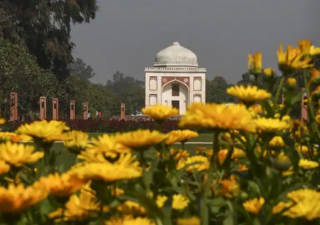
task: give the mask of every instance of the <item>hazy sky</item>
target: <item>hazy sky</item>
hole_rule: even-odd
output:
[[[207,67],[207,75],[210,80],[215,76],[223,76],[230,82],[236,82],[247,69],[247,54],[260,50],[263,54],[263,61],[264,67],[276,67],[276,52],[280,42],[287,44],[295,44],[298,39],[304,38],[311,39],[315,45],[320,46],[320,28],[319,24],[320,18],[320,0],[314,0],[129,0],[99,0],[100,9],[95,20],[88,24],[77,25],[72,28],[72,39],[76,45],[74,56],[80,58],[93,67],[97,75],[93,78],[92,82],[105,84],[108,79],[112,79],[113,73],[118,70],[127,75],[133,76],[141,80],[144,80],[144,68],[153,65],[154,59],[157,52],[177,41],[197,54],[200,67]]]

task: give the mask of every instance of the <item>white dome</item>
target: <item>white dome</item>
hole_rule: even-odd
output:
[[[174,42],[172,45],[164,49],[157,53],[155,60],[154,66],[167,66],[165,67],[176,66],[174,67],[180,66],[197,67],[198,65],[197,57],[195,53],[194,53],[190,50],[182,46],[177,42]]]

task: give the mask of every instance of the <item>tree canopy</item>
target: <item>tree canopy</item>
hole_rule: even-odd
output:
[[[71,40],[71,24],[87,22],[88,23],[95,18],[98,8],[96,0],[74,0],[70,1],[60,0],[2,0],[0,3],[0,37],[13,43],[21,45],[31,54],[36,57],[37,61],[41,69],[50,69],[56,76],[60,80],[64,80],[69,74],[68,65],[73,61],[72,52],[74,45]]]

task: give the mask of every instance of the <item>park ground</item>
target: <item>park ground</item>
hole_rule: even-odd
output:
[[[57,158],[56,165],[58,166],[62,166],[63,164],[63,170],[68,170],[71,166],[75,164],[76,160],[76,159],[75,155],[66,151],[64,147],[63,143],[55,143],[52,147],[52,151],[57,153],[60,152],[59,156]],[[199,134],[199,137],[194,138],[189,140],[187,144],[186,143],[184,149],[189,151],[191,154],[194,153],[197,148],[201,147],[210,148],[212,144],[208,143],[211,142],[212,138],[212,134]],[[98,137],[99,136],[104,134],[102,133],[91,133],[89,134],[90,138]],[[173,147],[176,148],[181,148],[181,144],[174,144]],[[206,143],[196,143],[198,142],[208,142]]]

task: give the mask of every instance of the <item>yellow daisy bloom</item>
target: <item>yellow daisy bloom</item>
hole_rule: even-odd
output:
[[[64,122],[51,120],[52,121],[41,120],[43,121],[36,121],[30,124],[25,124],[20,126],[16,131],[18,134],[25,135],[32,137],[35,139],[39,139],[43,141],[55,141],[55,139],[61,139],[59,137],[66,131],[70,129]]]
[[[190,164],[196,163],[198,164],[191,165],[186,168],[187,173],[188,172],[192,172],[193,170],[204,171],[202,170],[207,170],[210,166],[210,164],[208,158],[203,156],[193,156],[191,157],[187,157],[189,158],[179,160],[176,166],[177,171],[178,170]]]
[[[0,125],[5,124],[6,120],[4,118],[0,118]]]
[[[271,94],[265,90],[264,89],[260,89],[256,86],[247,85],[249,86],[241,85],[236,85],[229,88],[228,88],[226,92],[230,95],[238,98],[239,99],[244,102],[252,103],[263,100],[269,99],[271,96]]]
[[[312,67],[312,66],[311,62],[312,58],[306,58],[304,53],[298,48],[294,48],[290,45],[288,46],[286,51],[283,51],[283,47],[280,43],[280,48],[277,53],[278,55],[278,61],[279,69],[284,72],[287,73],[293,72],[295,70],[303,69]]]
[[[304,55],[310,55],[312,56],[320,54],[320,48],[316,48],[316,47],[312,45],[310,40],[300,40],[299,42],[298,40],[298,45],[301,51]]]
[[[320,217],[320,206],[319,208],[320,193],[314,190],[308,189],[301,189],[288,193],[287,197],[296,203],[286,211],[282,214],[284,215],[293,218],[305,218],[310,221]]]
[[[192,138],[198,137],[199,136],[198,133],[190,130],[174,130],[169,133],[165,143],[167,145],[171,145],[177,142],[182,142],[182,143],[187,141],[188,140]]]
[[[285,146],[285,144],[281,136],[277,136],[273,137],[273,139],[269,142],[269,146],[274,147],[281,147]]]
[[[43,152],[34,152],[34,146],[27,145],[15,143],[7,142],[5,143],[0,144],[0,160],[2,160],[13,166],[20,167],[27,163],[33,163],[37,161],[42,158],[43,158],[44,154]]]
[[[314,68],[313,68],[309,70],[311,77],[309,83],[310,86],[312,83],[316,85],[319,85],[320,83],[320,71]]]
[[[271,76],[274,75],[275,72],[273,68],[265,68],[264,70],[264,74],[267,76]]]
[[[229,179],[217,180],[217,187],[214,187],[213,190],[215,194],[215,195],[220,196],[231,198],[238,195],[240,192],[240,185],[236,178],[236,176],[232,175],[231,175]]]
[[[248,56],[248,70],[253,74],[261,74],[262,72],[262,54],[259,52],[258,52],[251,55],[250,53]]]
[[[118,156],[118,154],[131,152],[131,149],[128,147],[118,142],[117,137],[112,135],[105,134],[103,135],[98,137],[97,139],[93,138],[92,140],[92,144],[89,144],[87,147],[87,151],[94,151],[98,153],[102,152],[105,156],[109,157],[114,158]]]
[[[81,167],[73,169],[73,173],[80,178],[86,180],[92,179],[93,180],[103,180],[106,182],[111,182],[119,180],[128,179],[134,179],[142,176],[142,168],[137,166],[126,166],[114,164],[96,163],[89,163]]]
[[[63,142],[65,146],[69,151],[77,154],[86,149],[86,148],[88,144],[89,135],[86,133],[79,131],[74,130],[69,132],[66,135],[66,140],[63,141]]]
[[[287,84],[292,87],[296,87],[297,85],[297,80],[296,79],[291,77],[292,78],[288,78],[287,80]]]
[[[313,169],[319,167],[319,163],[318,162],[312,161],[305,159],[300,159],[299,162],[299,167],[303,169]]]
[[[150,220],[151,219],[139,217],[134,218],[130,216],[129,217],[127,216],[128,217],[118,218],[112,218],[105,222],[104,225],[155,225],[155,223]]]
[[[53,212],[49,214],[49,218],[53,218],[57,222],[62,221],[60,220],[68,221],[85,220],[90,218],[94,212],[98,212],[100,209],[100,205],[97,200],[94,194],[86,190],[82,189],[80,194],[79,196],[75,194],[70,197],[69,201],[65,204],[65,209],[60,208]]]
[[[142,113],[151,117],[155,120],[164,120],[174,116],[180,115],[178,109],[166,106],[167,105],[156,105],[151,107],[145,108],[142,109]]]
[[[59,173],[52,174],[47,177],[41,177],[37,183],[36,184],[41,186],[44,189],[50,194],[62,197],[69,196],[77,191],[83,187],[87,181],[79,178],[70,172],[69,173],[57,174]]]
[[[289,129],[290,127],[290,123],[287,122],[282,120],[271,118],[259,118],[254,121],[254,122],[256,125],[258,130],[262,131],[263,132],[278,132]]]
[[[274,205],[272,212],[273,214],[277,214],[281,212],[286,209],[288,209],[295,203],[291,202],[279,202],[275,207]]]
[[[143,130],[138,130],[134,131],[125,133],[117,133],[116,137],[116,141],[123,145],[133,149],[136,150],[143,150],[152,146],[159,144],[167,138],[167,135],[161,133],[157,131]]]
[[[187,127],[208,128],[226,130],[241,130],[253,132],[257,129],[256,128],[255,123],[252,123],[252,116],[251,112],[247,110],[245,106],[239,105],[233,105],[217,104],[213,103],[209,104],[197,103],[193,103],[188,109],[185,115],[181,117],[179,124],[182,127]]]
[[[243,206],[245,210],[254,214],[258,214],[260,211],[265,202],[264,198],[256,198],[249,200],[243,203]]]
[[[4,142],[8,141],[15,142],[19,142],[21,139],[21,137],[15,133],[7,132],[0,132],[0,142]]]
[[[0,164],[0,175],[8,172],[9,170],[10,172],[10,167],[11,169],[10,165],[9,165],[3,161],[1,159]]]
[[[179,218],[177,221],[177,225],[200,225],[200,219],[197,217],[192,217],[190,218]]]
[[[32,186],[24,187],[23,184],[19,184],[16,186],[12,184],[9,184],[8,188],[6,188],[2,186],[0,186],[0,212],[3,213],[14,213],[19,212],[29,207],[34,205],[43,200],[47,197],[48,193],[44,190],[40,189],[36,186]]]
[[[244,158],[246,157],[246,153],[241,149],[237,148],[234,148],[233,151],[231,158],[231,159],[235,159]],[[221,149],[218,153],[218,158],[220,165],[222,165],[226,159],[229,151],[228,149]]]

